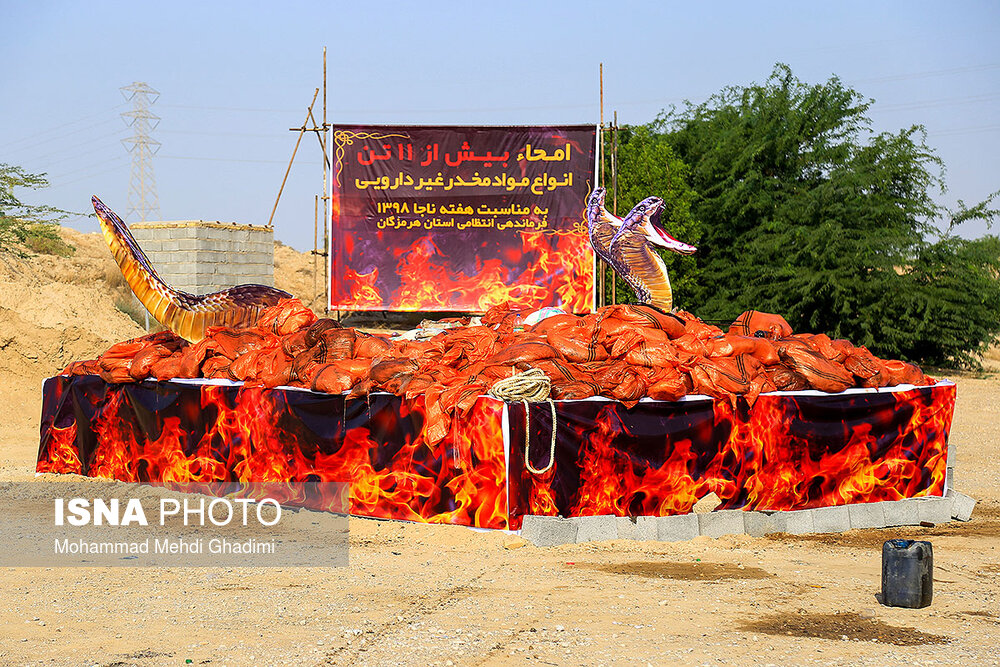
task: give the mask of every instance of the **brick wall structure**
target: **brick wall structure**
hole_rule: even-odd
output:
[[[130,227],[133,235],[162,279],[172,287],[198,296],[242,284],[252,283],[274,286],[274,272],[273,228],[240,224],[189,220],[134,223]]]

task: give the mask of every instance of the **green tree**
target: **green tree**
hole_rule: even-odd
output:
[[[48,183],[43,174],[33,174],[25,172],[21,167],[4,164],[0,164],[0,251],[25,256],[27,250],[67,256],[75,250],[62,240],[57,231],[58,223],[71,213],[54,207],[44,205],[38,206],[23,203],[14,192],[14,188],[21,187],[35,189],[47,187]]]
[[[690,169],[675,154],[664,134],[656,132],[651,125],[623,126],[619,131],[614,145],[609,132],[604,140],[605,162],[610,162],[613,151],[617,178],[617,213],[621,218],[637,203],[649,196],[658,196],[665,202],[660,224],[674,237],[686,243],[697,245],[701,232],[701,226],[692,215],[691,206],[697,195],[688,183]],[[694,287],[695,260],[689,256],[683,256],[657,248],[668,269],[676,307],[687,308],[687,296]],[[636,300],[633,291],[620,277],[616,277],[616,299],[618,303],[631,303]],[[611,170],[606,166],[606,185],[609,191],[606,206],[614,212]],[[606,303],[611,303],[611,276],[616,274],[607,267],[605,294]]]
[[[932,243],[933,222],[944,214],[932,196],[944,188],[942,163],[928,146],[921,126],[874,135],[867,113],[871,103],[836,78],[811,86],[796,79],[788,67],[778,64],[765,84],[725,89],[706,102],[661,115],[653,128],[666,137],[679,158],[690,166],[690,183],[698,195],[691,211],[702,227],[690,308],[705,319],[729,321],[748,308],[783,314],[797,331],[823,332],[869,346],[876,354],[935,362],[968,362],[975,351],[996,338],[1000,325],[1000,286],[996,278],[996,239],[966,242],[949,233]],[[954,223],[973,218],[990,219],[989,201],[954,215]],[[962,283],[981,291],[958,298]],[[963,330],[953,314],[962,311],[967,321]]]

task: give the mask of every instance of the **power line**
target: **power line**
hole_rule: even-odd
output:
[[[1000,93],[989,94],[966,97],[962,98],[956,97],[950,97],[904,103],[888,104],[876,104],[871,107],[871,111],[886,111],[913,110],[945,106],[971,104],[986,102],[1000,99]]]
[[[87,116],[56,126],[42,130],[31,135],[19,138],[5,144],[0,145],[0,148],[6,148],[14,144],[29,140],[57,130],[71,126],[83,121],[100,116],[109,111],[122,107],[126,103],[119,103],[100,113]],[[70,134],[113,122],[113,118],[82,128],[74,129]],[[45,143],[56,138],[50,138],[37,143]],[[17,150],[22,150],[28,147],[23,147]]]
[[[857,79],[849,82],[852,86],[860,83],[874,83],[889,82],[949,75],[990,70],[1000,68],[1000,63],[987,63],[989,64],[973,65],[947,69],[918,72],[863,79]]]
[[[247,159],[231,158],[195,157],[197,156],[177,156],[161,155],[160,158],[165,159],[184,160],[207,161],[223,162],[246,163],[284,164],[284,161],[274,160]],[[306,164],[321,164],[321,161],[301,161]]]
[[[90,179],[101,175],[120,170],[125,164],[120,164],[95,173],[88,174],[72,180],[58,183],[59,184],[53,183],[53,185],[65,186]]]
[[[942,136],[949,136],[965,134],[977,132],[991,132],[1000,130],[1000,124],[996,124],[992,125],[988,125],[972,127],[956,128],[950,128],[939,131],[935,131],[930,129],[927,130],[929,136],[941,137]]]
[[[280,134],[240,133],[227,132],[201,131],[165,130],[159,130],[162,132],[168,134],[195,135],[220,136],[246,137],[253,138],[267,138],[274,139],[279,138],[283,140],[288,139],[284,133]]]
[[[223,107],[209,106],[187,105],[161,105],[165,108],[186,109],[197,110],[220,111],[233,112],[231,111],[244,112],[284,113],[294,113],[299,110],[285,109],[251,108],[241,107]]]
[[[92,139],[68,146],[60,146],[57,150],[38,156],[31,156],[31,160],[42,160],[57,155],[64,155],[68,151],[95,143],[121,134],[120,130],[115,131]]]
[[[122,156],[122,155],[99,162],[90,162],[84,166],[67,172],[57,174],[49,177],[49,181],[53,182],[81,172],[89,170],[109,164],[121,165],[128,161],[127,156]]]

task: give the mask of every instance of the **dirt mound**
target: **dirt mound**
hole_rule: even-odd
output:
[[[325,316],[324,264],[325,258],[306,253],[301,253],[277,240],[274,245],[275,287],[288,292],[300,299],[303,303],[321,317]]]

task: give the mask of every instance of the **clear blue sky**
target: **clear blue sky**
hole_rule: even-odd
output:
[[[787,63],[801,80],[819,83],[834,74],[876,102],[870,113],[879,131],[925,124],[929,143],[947,165],[945,204],[978,202],[1000,186],[1000,2],[549,2],[513,0],[501,3],[437,2],[64,2],[0,0],[0,161],[47,173],[52,187],[24,198],[87,212],[91,193],[123,213],[127,206],[131,159],[120,141],[131,133],[118,115],[129,108],[118,88],[142,80],[162,93],[152,110],[163,119],[152,135],[163,144],[153,163],[162,218],[267,223],[296,136],[287,129],[301,124],[314,89],[322,84],[322,48],[328,46],[330,122],[445,124],[549,124],[598,121],[598,64],[604,62],[606,114],[618,109],[620,123],[647,123],[664,107],[686,100],[701,101],[725,86],[764,81],[777,61]],[[275,217],[276,237],[301,250],[313,247],[313,197],[323,188],[319,147],[314,137],[305,138]],[[79,217],[69,224],[95,231],[96,223]],[[976,237],[985,230],[972,225],[963,234]]]

